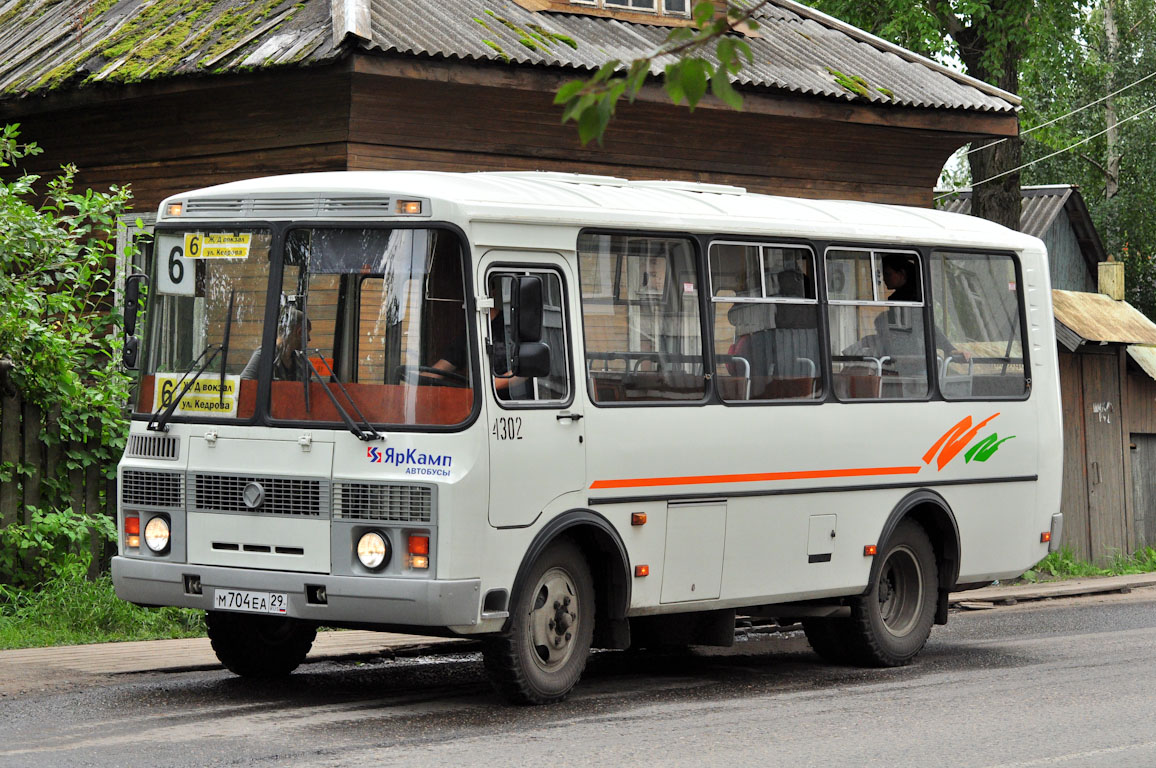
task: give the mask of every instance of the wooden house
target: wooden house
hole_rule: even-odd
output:
[[[674,26],[689,24],[687,0],[223,0],[208,2],[122,0],[0,0],[0,120],[22,123],[23,139],[36,141],[46,150],[29,169],[50,171],[66,161],[79,166],[81,185],[131,184],[142,212],[172,192],[256,175],[327,170],[564,170],[638,178],[665,178],[731,184],[757,191],[817,198],[843,198],[930,206],[933,185],[946,159],[961,145],[976,138],[1016,135],[1018,98],[789,0],[774,0],[757,12],[758,30],[743,33],[754,57],[737,78],[745,109],[737,113],[709,95],[695,112],[670,104],[656,79],[633,104],[621,105],[602,146],[580,146],[574,125],[563,125],[552,97],[561,83],[588,75],[609,58],[628,60],[651,52]]]
[[[1068,185],[1024,188],[1020,230],[1042,239],[1048,245],[1062,390],[1064,434],[1063,542],[1079,557],[1103,562],[1120,553],[1128,554],[1143,546],[1156,545],[1156,375],[1156,349],[1144,345],[1156,345],[1156,324],[1123,300],[1123,263],[1109,261],[1078,188]],[[970,208],[968,192],[942,206],[966,214]]]

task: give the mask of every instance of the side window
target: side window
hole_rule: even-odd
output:
[[[540,404],[569,402],[571,396],[569,338],[562,281],[556,272],[545,270],[522,270],[491,273],[488,280],[488,295],[494,299],[495,308],[491,310],[489,326],[485,334],[485,348],[489,353],[492,376],[492,386],[496,399],[505,402],[523,402]],[[509,375],[513,350],[509,331],[512,314],[511,297],[511,277],[528,274],[538,275],[543,281],[543,325],[541,341],[550,349],[550,375],[543,377],[529,378]]]
[[[834,392],[841,399],[924,399],[929,392],[924,322],[922,272],[919,255],[911,252],[852,249],[831,249],[826,254],[831,354]]]
[[[934,252],[930,260],[939,384],[945,398],[954,399],[993,397],[1021,397],[1027,392],[1027,384],[1022,333],[1021,303],[1014,260],[1008,255],[970,254]]]
[[[709,256],[717,382],[724,401],[756,401],[818,398],[823,391],[813,253],[806,247],[717,242],[710,245]]]
[[[696,401],[704,399],[708,382],[705,373],[695,250],[688,239],[614,234],[582,234],[578,243],[580,279],[589,394],[594,403]]]

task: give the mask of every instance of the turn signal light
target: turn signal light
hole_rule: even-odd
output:
[[[127,548],[138,549],[140,546],[140,521],[139,516],[126,516],[124,519],[124,524],[125,544]]]
[[[1046,531],[1041,533],[1040,538],[1040,543],[1049,543],[1051,540],[1051,531]]]
[[[647,521],[647,513],[632,513],[631,518],[631,526],[638,526],[645,525]]]
[[[866,545],[864,548],[864,556],[867,557],[873,556],[877,554],[877,545]]]
[[[411,555],[429,555],[429,537],[422,535],[410,535],[408,541],[408,550]]]
[[[636,565],[634,571],[635,577],[645,577],[649,575],[649,565],[644,564],[642,565]]]

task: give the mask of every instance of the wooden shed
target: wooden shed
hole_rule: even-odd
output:
[[[122,0],[0,0],[0,114],[47,150],[29,170],[50,171],[66,161],[80,166],[81,185],[132,184],[141,211],[148,211],[171,192],[258,175],[320,170],[564,170],[638,178],[668,178],[739,185],[755,191],[819,198],[843,198],[930,206],[935,179],[955,148],[979,137],[1016,135],[1018,98],[789,0],[775,0],[757,12],[759,30],[745,33],[755,58],[737,78],[745,109],[736,113],[709,95],[695,112],[670,104],[655,80],[634,104],[622,104],[602,146],[580,146],[574,125],[563,125],[552,97],[561,83],[590,73],[609,58],[628,60],[656,48],[673,26],[689,24],[687,0],[217,0],[213,2]]]

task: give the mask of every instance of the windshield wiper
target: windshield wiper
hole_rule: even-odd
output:
[[[202,352],[188,367],[174,388],[180,388],[178,393],[164,410],[159,409],[153,413],[147,428],[151,431],[166,431],[166,426],[184,396],[191,388],[198,378],[208,367],[222,350],[224,345],[215,346],[209,345]],[[211,350],[212,354],[204,358]],[[197,367],[203,358],[204,362]],[[191,372],[196,368],[195,374]]]
[[[331,369],[330,374],[333,381],[337,384],[345,398],[356,413],[365,429],[355,423],[349,413],[339,402],[324,380],[319,371],[305,352],[298,350],[296,353],[299,365],[303,363],[308,366],[305,381],[308,387],[309,372],[316,377],[321,386],[322,391],[327,395],[349,430],[362,441],[384,440],[384,436],[377,432],[369,421],[361,412],[337,375]],[[313,350],[320,355],[320,349]]]
[[[225,384],[225,380],[227,367],[228,351],[230,341],[231,327],[233,319],[234,302],[236,290],[234,288],[230,294],[227,316],[221,348],[222,359],[220,371],[219,385],[220,403],[223,407],[224,402]],[[239,399],[239,391],[235,394]]]

